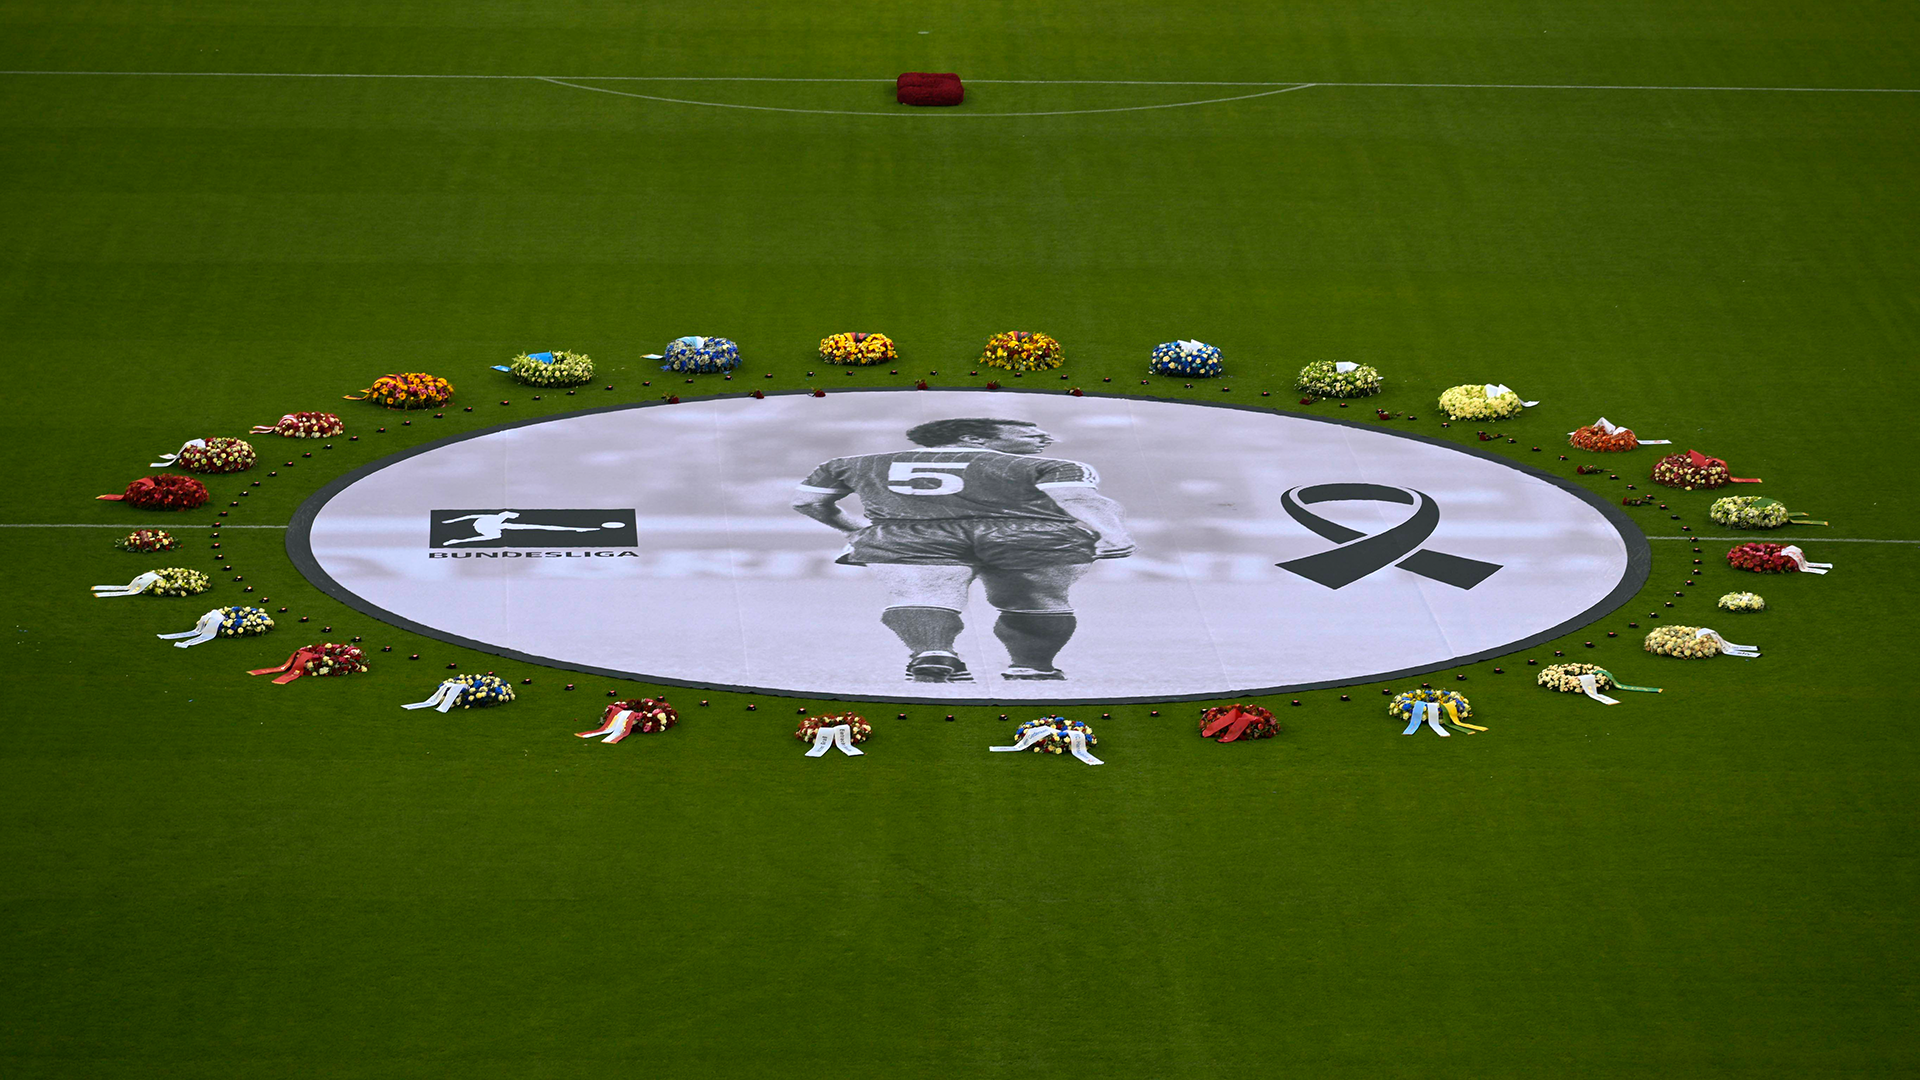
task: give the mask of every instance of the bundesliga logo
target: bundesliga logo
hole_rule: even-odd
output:
[[[632,547],[638,546],[635,509],[438,509],[430,512],[429,546],[437,551],[467,548]]]

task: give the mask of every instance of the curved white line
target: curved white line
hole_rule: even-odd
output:
[[[549,77],[538,77],[538,81],[565,87],[658,102],[744,110],[825,115],[888,116],[895,117],[929,115],[920,109],[909,112],[891,111],[813,109],[722,103],[648,95],[579,84]],[[1154,110],[1222,103],[1265,97],[1311,87],[1313,83],[1304,83],[1261,92],[1231,97],[1151,105],[1091,109],[1024,112],[956,112],[949,110],[938,110],[930,115],[982,117],[1022,117],[1076,115]]]
[[[1817,93],[1920,94],[1920,88],[1668,85],[1648,84],[1562,84],[1343,82],[1284,83],[1273,81],[1150,80],[1042,80],[978,78],[965,80],[970,83],[1023,85],[1282,86],[1292,89],[1308,86],[1365,88],[1385,88],[1682,91]],[[539,81],[558,78],[600,81],[853,83],[886,84],[895,80],[880,78],[770,77],[762,76],[634,76],[590,75],[555,77],[518,74],[457,74],[172,71],[0,70],[0,76],[82,76],[263,78]]]

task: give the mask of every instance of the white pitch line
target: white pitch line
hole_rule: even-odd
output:
[[[85,524],[63,523],[0,523],[0,528],[85,528],[130,529],[134,530],[155,528],[158,523],[132,524]],[[169,529],[206,529],[223,528],[246,529],[287,529],[288,525],[256,525],[214,524],[210,525],[165,523]]]
[[[539,81],[570,88],[656,102],[757,111],[827,115],[908,117],[931,115],[962,117],[1027,117],[1081,115],[1156,110],[1222,103],[1267,97],[1314,86],[1310,83],[1285,86],[1277,89],[1230,97],[1150,105],[1085,109],[1020,112],[958,112],[944,109],[931,113],[918,110],[906,112],[898,111],[813,109],[737,104],[671,98],[610,89],[542,77]]]
[[[1846,538],[1819,536],[1814,537],[1769,536],[1760,538],[1768,542],[1783,541],[1818,543],[1857,543],[1911,545],[1920,544],[1920,540],[1903,539]],[[1737,540],[1744,542],[1750,542],[1747,537],[1720,536],[1716,537],[1682,536],[1649,536],[1648,540],[1699,542],[1704,539],[1716,541]]]
[[[1275,86],[1292,88],[1305,85],[1328,87],[1371,88],[1656,91],[1808,93],[1920,94],[1920,88],[1666,85],[1658,84],[1546,84],[1324,81],[1306,83],[1273,81],[968,79],[969,83],[1002,85]],[[429,80],[731,82],[885,84],[895,80],[878,78],[695,76],[456,74],[278,72],[106,71],[76,70],[0,70],[0,76],[81,76]]]

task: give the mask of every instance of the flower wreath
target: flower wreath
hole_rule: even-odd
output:
[[[1376,367],[1343,361],[1339,362],[1322,360],[1309,363],[1300,370],[1296,380],[1296,388],[1318,397],[1333,398],[1349,398],[1370,396],[1381,392],[1383,380]]]
[[[678,723],[678,713],[666,699],[643,698],[616,701],[608,705],[603,713],[600,726],[592,730],[575,733],[578,738],[596,738],[604,736],[603,744],[616,744],[635,732],[646,734],[664,732]]]
[[[1409,722],[1405,734],[1414,734],[1423,721],[1431,728],[1437,723],[1436,733],[1456,732],[1462,734],[1485,732],[1486,728],[1464,722],[1473,716],[1468,699],[1455,691],[1421,688],[1398,693],[1392,698],[1387,709],[1390,716]],[[1434,708],[1415,708],[1430,705]]]
[[[1218,347],[1196,340],[1182,339],[1159,344],[1152,350],[1149,366],[1150,372],[1161,375],[1207,378],[1218,376],[1224,371],[1221,351]]]
[[[1282,731],[1270,710],[1257,706],[1249,706],[1236,703],[1230,706],[1214,707],[1202,711],[1198,731],[1204,737],[1218,737],[1216,741],[1224,743],[1245,739],[1265,739],[1274,737]]]
[[[153,553],[168,550],[178,546],[178,540],[163,530],[151,530],[141,529],[113,541],[113,546],[121,550],[136,553]]]
[[[867,366],[897,360],[897,354],[894,342],[882,333],[844,332],[834,334],[822,339],[819,348],[820,359],[825,362],[849,365]]]
[[[1781,502],[1757,496],[1728,496],[1716,500],[1710,505],[1709,516],[1715,522],[1732,528],[1749,529],[1774,529],[1790,524],[1803,525],[1827,525],[1827,522],[1809,520],[1804,512],[1790,512]]]
[[[1044,333],[1019,331],[1010,331],[993,335],[985,345],[980,362],[988,366],[1021,372],[1057,368],[1064,363],[1064,350],[1058,341]]]
[[[137,576],[125,585],[96,585],[91,588],[96,598],[119,597],[138,595],[167,596],[188,596],[207,591],[210,587],[209,576],[201,571],[180,567],[166,567],[147,572]]]
[[[1718,599],[1717,607],[1722,610],[1739,613],[1751,613],[1765,610],[1767,605],[1763,597],[1755,593],[1742,591],[1725,594]]]
[[[263,608],[227,606],[211,610],[202,615],[193,629],[182,632],[155,635],[160,639],[173,641],[175,648],[189,648],[212,640],[216,637],[234,637],[255,636],[269,632],[274,628],[274,622]]]
[[[151,467],[177,467],[196,473],[216,474],[240,472],[252,468],[256,461],[256,453],[251,444],[238,438],[210,437],[186,442],[177,453],[162,455],[162,461],[151,463]]]
[[[270,433],[289,438],[324,438],[337,436],[345,432],[344,424],[337,415],[324,412],[304,411],[284,415],[272,426],[253,426],[249,433],[260,434]]]
[[[1706,658],[1724,653],[1745,658],[1759,657],[1760,653],[1756,647],[1729,643],[1713,629],[1676,625],[1668,625],[1655,628],[1647,634],[1643,646],[1645,650],[1655,654],[1689,659]]]
[[[1733,478],[1725,461],[1709,457],[1694,450],[1690,450],[1683,454],[1673,454],[1662,457],[1654,465],[1651,472],[1651,480],[1666,486],[1692,490],[1696,488],[1711,489],[1723,486],[1730,482],[1747,483],[1760,483],[1757,479]]]
[[[210,497],[206,486],[195,478],[177,474],[163,473],[132,481],[123,493],[95,496],[101,501],[124,501],[139,509],[184,511],[204,505]]]
[[[442,681],[428,700],[401,706],[406,709],[435,708],[444,714],[454,708],[467,709],[505,704],[515,699],[514,691],[507,682],[491,674],[460,674]]]
[[[1070,721],[1060,716],[1049,716],[1023,722],[1015,731],[1016,741],[1022,741],[1029,733],[1043,728],[1051,729],[1052,733],[1033,743],[1029,749],[1036,753],[1064,754],[1070,747],[1069,731],[1078,731],[1083,734],[1089,746],[1097,745],[1098,741],[1091,728],[1082,721]]]
[[[563,350],[553,350],[544,352],[517,355],[506,366],[496,365],[493,370],[508,372],[517,382],[538,387],[561,387],[582,385],[594,379],[595,367],[590,356]]]
[[[1449,388],[1440,394],[1437,406],[1453,420],[1503,419],[1517,415],[1527,406],[1535,403],[1523,402],[1517,394],[1503,384],[1468,384]]]
[[[301,647],[284,662],[276,667],[251,670],[248,674],[253,675],[273,673],[281,675],[272,681],[277,684],[286,684],[305,675],[318,677],[341,676],[363,673],[370,670],[360,646],[350,644],[320,643]]]
[[[1550,665],[1542,670],[1537,677],[1537,684],[1558,692],[1577,693],[1583,691],[1578,676],[1585,674],[1594,675],[1599,690],[1611,689],[1617,682],[1610,672],[1596,665],[1583,663]]]
[[[728,371],[738,367],[740,360],[738,346],[731,340],[720,337],[686,336],[669,343],[665,354],[646,354],[646,359],[662,359],[661,370],[685,373],[708,373]]]
[[[233,638],[262,635],[275,629],[275,622],[264,608],[248,606],[226,606],[218,609],[221,619],[218,632],[219,636]]]
[[[1597,425],[1581,426],[1570,434],[1569,441],[1575,448],[1591,452],[1623,452],[1635,449],[1639,444],[1633,430],[1622,427],[1612,427],[1610,431]]]
[[[806,743],[814,742],[820,730],[843,725],[849,727],[851,741],[856,744],[863,743],[871,737],[872,732],[871,725],[863,718],[854,714],[834,714],[818,717],[810,716],[801,721],[795,733],[795,738]]]
[[[1798,563],[1790,556],[1783,554],[1785,548],[1782,544],[1763,542],[1749,542],[1730,549],[1727,555],[1727,561],[1733,568],[1758,573],[1786,573],[1799,571]]]
[[[357,396],[348,394],[344,400],[371,400],[389,409],[411,410],[442,406],[451,401],[454,395],[454,387],[448,380],[424,373],[410,372],[382,376]]]

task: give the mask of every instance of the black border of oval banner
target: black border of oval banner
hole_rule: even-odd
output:
[[[430,638],[514,660],[588,674],[673,686],[799,698],[969,706],[1002,704],[1000,697],[934,698],[883,695],[843,695],[673,679],[645,673],[582,666],[567,661],[505,649],[417,623],[376,606],[340,584],[322,569],[312,552],[310,530],[318,514],[333,497],[361,479],[409,457],[505,430],[593,414],[670,405],[659,401],[618,404],[507,422],[417,445],[348,472],[319,489],[298,507],[289,523],[285,548],[296,569],[323,593],[370,617]],[[1225,689],[1213,693],[1115,698],[1019,699],[1022,706],[1116,704],[1212,700],[1226,697],[1284,694],[1398,679],[1478,662],[1544,643],[1619,609],[1647,583],[1651,568],[1651,545],[1643,532],[1611,501],[1585,488],[1536,468],[1498,455],[1435,437],[1348,420],[1224,402],[1189,402],[1166,398],[1145,398],[1154,401],[1261,413],[1353,428],[1423,442],[1507,466],[1573,494],[1599,511],[1617,530],[1627,550],[1627,564],[1621,578],[1607,596],[1579,614],[1543,632],[1499,647],[1429,665],[1319,683]],[[880,387],[835,390],[836,394],[862,393],[985,392],[981,387],[941,387],[925,391]],[[1139,395],[1088,392],[1082,396],[1131,401],[1143,400]],[[1059,395],[1059,391],[1019,390],[1008,388],[992,393]],[[808,395],[811,389],[772,392],[768,396]],[[717,400],[706,396],[689,402]]]

